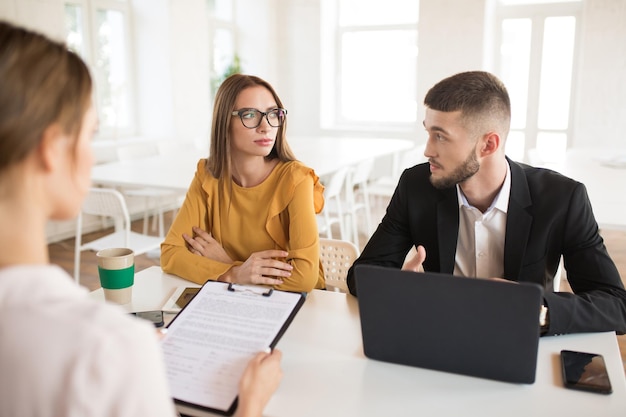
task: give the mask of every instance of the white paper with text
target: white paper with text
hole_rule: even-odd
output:
[[[228,283],[208,282],[171,324],[162,343],[171,394],[175,399],[201,406],[225,411],[229,409],[238,394],[238,383],[250,359],[259,352],[268,348],[292,313],[302,296],[302,294],[274,291],[268,296],[246,290],[228,291]]]

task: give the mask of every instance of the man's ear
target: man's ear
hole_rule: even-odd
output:
[[[62,158],[64,150],[63,132],[59,125],[55,123],[47,127],[42,134],[42,138],[38,147],[38,153],[41,166],[42,169],[48,172],[53,170],[58,167],[58,165],[62,163]]]
[[[496,132],[489,132],[482,137],[482,145],[480,149],[481,156],[485,157],[494,153],[500,148],[501,144],[501,140],[499,134]]]

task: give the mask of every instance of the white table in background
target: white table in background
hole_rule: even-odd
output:
[[[94,184],[112,187],[141,187],[158,188],[182,192],[186,192],[193,178],[199,159],[207,157],[196,150],[182,150],[166,155],[158,155],[139,158],[132,160],[118,161],[95,165],[92,170],[91,179]]]
[[[315,290],[308,294],[306,302],[277,346],[283,353],[283,380],[278,390],[266,408],[264,415],[273,417],[384,416],[487,416],[528,417],[584,416],[623,417],[626,413],[626,377],[614,333],[591,333],[542,338],[539,347],[536,382],[531,385],[512,384],[369,360],[363,355],[357,299],[346,294]],[[614,392],[609,396],[563,389],[559,360],[560,349],[578,350],[602,354],[605,358]],[[176,277],[163,273],[159,267],[152,267],[138,273],[133,291],[133,301],[124,307],[131,311],[159,309],[176,287],[196,285]],[[103,295],[101,288],[89,294],[93,299],[102,300]]]
[[[182,150],[166,155],[151,156],[130,161],[110,162],[94,166],[91,177],[94,184],[109,186],[162,188],[186,192],[191,182],[199,159],[208,157],[195,150]],[[297,158],[316,172],[320,176],[328,175],[345,166],[352,166],[366,159],[381,157],[411,148],[415,144],[411,141],[399,139],[353,138],[312,137],[289,139],[289,143]]]
[[[626,230],[626,148],[619,149],[593,148],[572,148],[567,151],[563,162],[545,164],[545,166],[583,183],[586,186],[596,219],[601,229],[609,229]]]
[[[379,158],[392,155],[398,152],[407,150],[415,146],[415,142],[403,139],[361,138],[337,138],[324,136],[322,137],[293,137],[289,139],[289,143],[296,157],[306,165],[314,169],[320,177],[329,175],[341,168],[347,166],[353,166],[365,160],[372,158]]]

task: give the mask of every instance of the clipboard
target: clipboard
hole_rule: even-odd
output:
[[[239,381],[250,359],[260,351],[274,348],[289,326],[305,301],[306,293],[287,292],[265,287],[208,281],[171,322],[167,327],[167,333],[161,342],[171,394],[179,411],[196,415],[211,413],[230,416],[236,411],[238,400],[238,389]]]

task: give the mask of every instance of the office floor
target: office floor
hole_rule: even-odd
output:
[[[622,278],[626,284],[626,231],[603,230],[602,234],[609,253],[616,264]],[[74,238],[48,245],[51,262],[57,264],[66,270],[69,274],[73,275]],[[81,284],[91,291],[100,287],[97,271],[97,264],[95,253],[88,251],[81,253]],[[136,271],[160,264],[158,258],[152,258],[146,255],[136,256]],[[386,204],[380,202],[372,207],[373,215],[373,222],[377,224],[383,215]],[[626,374],[626,334],[617,337],[625,372]],[[142,232],[142,220],[133,222],[133,230]],[[172,221],[171,212],[165,215],[166,231]],[[362,249],[368,239],[365,234],[360,234],[360,248]],[[85,236],[85,241],[95,238],[104,232],[96,232]],[[561,291],[571,291],[565,280],[561,286]]]

